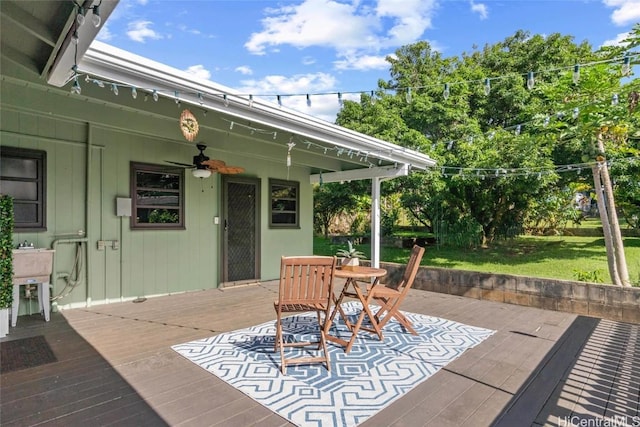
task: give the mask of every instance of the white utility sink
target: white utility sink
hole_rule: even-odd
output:
[[[38,284],[38,299],[40,312],[44,314],[45,321],[49,321],[50,315],[50,293],[49,289],[50,277],[52,273],[54,250],[46,249],[17,249],[13,251],[13,267],[14,271],[13,282],[13,286],[12,327],[16,326],[17,319],[20,300],[20,293],[19,289],[21,285]]]

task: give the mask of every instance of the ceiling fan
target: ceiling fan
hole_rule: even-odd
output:
[[[181,162],[166,161],[169,163],[189,169],[193,169],[192,172],[193,176],[199,178],[207,178],[214,172],[222,174],[236,174],[244,172],[244,168],[236,166],[227,166],[225,162],[221,160],[213,159],[213,160],[204,154],[204,150],[208,147],[203,143],[199,143],[195,145],[199,151],[199,154],[194,156],[192,164],[180,163]]]

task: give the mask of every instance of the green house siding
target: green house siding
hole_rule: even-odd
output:
[[[82,259],[80,282],[69,294],[56,301],[60,307],[75,307],[201,289],[217,288],[220,284],[222,256],[221,251],[222,227],[214,223],[214,217],[221,217],[221,177],[216,174],[205,180],[194,178],[185,170],[185,230],[130,230],[129,218],[116,216],[116,197],[130,197],[130,161],[165,165],[167,160],[190,163],[196,147],[182,138],[177,122],[181,110],[168,101],[153,107],[163,110],[163,115],[135,109],[143,100],[126,100],[124,108],[114,108],[85,96],[70,96],[65,89],[49,88],[39,81],[26,84],[14,78],[2,78],[0,112],[0,141],[3,145],[44,150],[47,154],[47,231],[35,233],[14,233],[14,244],[26,240],[38,247],[51,248],[55,241],[78,238],[80,229],[84,232],[86,255]],[[312,189],[309,183],[309,169],[295,165],[290,168],[288,179],[300,182],[300,229],[269,229],[268,220],[270,206],[268,178],[287,179],[286,146],[267,143],[262,138],[228,132],[228,123],[210,114],[202,123],[199,138],[207,144],[207,155],[246,168],[245,176],[259,178],[261,183],[260,219],[261,223],[260,253],[261,279],[268,280],[278,277],[280,255],[312,254],[313,214]],[[52,297],[66,292],[64,275],[73,274],[77,243],[56,243]],[[35,312],[33,303],[21,305],[21,313]],[[282,161],[265,160],[268,156],[278,152],[282,153]],[[90,95],[97,90],[86,83],[82,93]],[[98,240],[107,242],[104,250],[98,250]],[[162,115],[175,116],[172,120],[164,119]]]

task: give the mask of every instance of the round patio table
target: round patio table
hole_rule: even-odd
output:
[[[334,298],[335,307],[329,319],[325,324],[325,331],[326,339],[339,344],[345,347],[345,353],[349,353],[355,341],[357,334],[360,329],[375,333],[382,341],[382,333],[367,303],[367,292],[361,289],[358,282],[369,281],[373,278],[373,282],[367,285],[373,287],[379,284],[379,279],[387,274],[386,269],[364,266],[353,266],[355,267],[343,268],[339,267],[334,272],[334,277],[347,279],[338,298]],[[341,303],[345,297],[354,298],[358,299],[362,304],[363,309],[360,314],[356,323],[352,324],[348,319],[341,307]],[[337,313],[340,313],[340,315],[351,332],[351,338],[347,341],[343,339],[329,334],[330,329]],[[361,327],[366,314],[370,319],[373,329],[366,329]]]

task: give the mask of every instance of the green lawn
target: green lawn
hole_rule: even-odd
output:
[[[593,272],[600,269],[604,283],[611,283],[608,271],[605,245],[602,237],[548,236],[524,236],[508,241],[498,242],[488,249],[472,249],[468,250],[456,248],[428,246],[421,264],[430,266],[465,270],[573,280],[577,280],[574,271]],[[626,258],[631,280],[636,285],[640,284],[640,238],[627,236],[624,240]],[[410,250],[382,246],[380,261],[403,263],[407,262]],[[314,253],[318,255],[334,255],[338,249],[343,248],[347,245],[333,244],[321,237],[315,237],[314,242]],[[370,257],[370,245],[365,244],[355,246]]]

